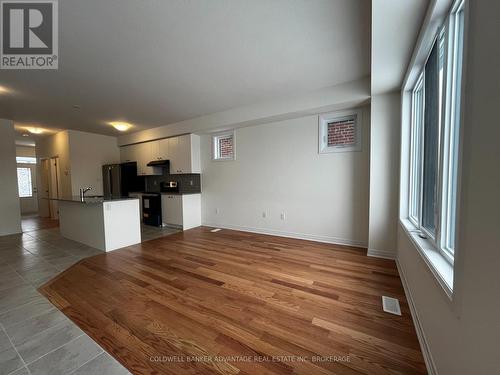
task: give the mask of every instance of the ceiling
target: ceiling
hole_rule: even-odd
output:
[[[19,129],[28,126],[58,129],[73,129],[111,135],[119,134],[107,122],[121,119],[133,124],[132,132],[168,124],[232,108],[319,89],[359,79],[370,75],[370,2],[363,0],[252,0],[222,0],[200,1],[172,0],[67,0],[59,2],[59,70],[4,70],[0,72],[0,85],[8,90],[0,94],[0,117],[14,120]]]

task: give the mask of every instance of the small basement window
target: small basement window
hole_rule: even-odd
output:
[[[361,151],[361,111],[353,111],[351,112],[340,112],[325,114],[319,116],[319,152],[323,153],[353,151]]]
[[[222,133],[212,136],[213,160],[234,160],[235,158],[234,133],[235,132],[228,132]]]

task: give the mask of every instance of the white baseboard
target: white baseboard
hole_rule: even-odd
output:
[[[290,232],[271,229],[261,228],[257,228],[242,226],[222,224],[208,223],[202,223],[203,226],[213,227],[254,233],[271,235],[284,237],[291,238],[300,239],[332,244],[352,246],[358,247],[362,247],[366,248],[366,244],[361,241],[352,240],[329,236],[325,236],[306,234],[294,232]]]
[[[429,347],[427,343],[427,340],[416,309],[414,301],[405,276],[404,268],[400,263],[398,259],[396,259],[396,263],[400,277],[408,303],[416,331],[419,342],[426,366],[428,374],[431,375],[438,375],[437,370]]]
[[[376,257],[380,258],[389,259],[395,260],[396,258],[395,253],[391,251],[380,250],[368,248],[367,255],[371,257]]]

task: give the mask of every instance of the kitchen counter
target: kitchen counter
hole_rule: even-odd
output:
[[[53,198],[41,198],[44,199],[62,202],[71,202],[85,204],[96,204],[107,202],[121,201],[128,200],[139,199],[135,197],[115,197],[93,196],[86,196],[82,202],[79,196],[67,196],[69,197]]]
[[[201,194],[201,192],[155,192],[149,191],[147,192],[130,192],[129,194],[133,195],[146,194],[152,194],[171,195],[188,195]]]
[[[201,192],[190,192],[186,193],[178,192],[160,192],[160,194],[165,195],[188,195],[201,194]]]
[[[60,232],[63,237],[79,242],[104,251],[109,251],[140,243],[141,239],[140,214],[140,199],[131,197],[110,197],[90,196],[81,201],[79,196],[73,197],[51,198],[57,203],[59,214]]]

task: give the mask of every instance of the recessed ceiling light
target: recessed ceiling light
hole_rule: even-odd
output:
[[[24,137],[29,137],[29,134],[25,133],[21,135]]]
[[[112,126],[116,129],[123,132],[124,131],[126,131],[133,126],[131,124],[124,122],[119,121],[117,122],[110,122],[109,124]]]
[[[28,128],[28,131],[33,134],[39,134],[43,133],[44,130],[40,128],[34,127],[30,127],[32,128]]]

